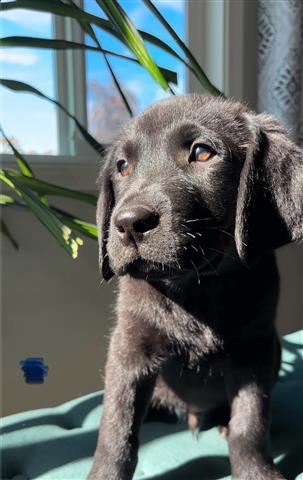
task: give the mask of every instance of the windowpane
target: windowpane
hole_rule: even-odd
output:
[[[122,125],[130,118],[127,111],[112,80],[101,53],[95,52],[87,52],[86,57],[87,88],[88,125],[91,132],[99,141],[108,142],[116,136]],[[112,67],[135,114],[154,102],[168,96],[140,66],[128,61],[108,56]],[[119,2],[131,19],[137,28],[144,30],[160,38],[171,46],[181,55],[180,51],[165,29],[144,4],[141,0],[124,0]],[[183,40],[185,36],[185,0],[159,0],[154,2],[157,7]],[[149,50],[158,65],[176,71],[178,75],[178,86],[173,88],[178,93],[185,93],[185,70],[178,60],[158,48],[148,44]],[[112,50],[118,53],[133,56],[118,40],[98,28],[94,29],[104,49]],[[106,18],[96,2],[85,0],[85,9],[91,13]],[[86,43],[92,43],[91,39],[87,38]]]
[[[5,133],[13,142],[21,152],[31,154],[57,154],[57,139],[56,108],[48,102],[32,94],[18,93],[1,86],[1,124]],[[2,48],[2,77],[27,83],[39,89],[44,93],[52,97],[55,97],[54,66],[53,52],[49,50],[26,48]],[[19,9],[2,12],[2,36],[26,36],[52,38],[52,17],[48,14]],[[9,146],[0,138],[1,151],[11,153]]]

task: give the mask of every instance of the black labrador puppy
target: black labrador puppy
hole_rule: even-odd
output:
[[[106,371],[104,408],[98,444],[89,478],[99,480],[131,480],[136,465],[139,428],[149,405],[158,405],[183,411],[188,415],[190,428],[198,428],[200,414],[207,410],[226,430],[233,478],[239,480],[282,479],[267,451],[266,442],[271,390],[280,366],[280,347],[274,324],[279,290],[279,279],[273,249],[303,237],[303,154],[273,117],[263,114],[257,115],[239,103],[200,95],[188,95],[172,98],[155,104],[129,123],[109,152],[100,179],[100,195],[97,212],[100,237],[100,258],[104,279],[116,274],[120,277],[116,327],[111,337]]]

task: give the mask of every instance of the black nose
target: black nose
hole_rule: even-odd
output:
[[[134,240],[136,242],[140,241],[144,238],[144,234],[157,227],[159,223],[159,215],[146,206],[139,205],[119,210],[115,216],[114,221],[116,227],[122,240],[127,241],[125,242]]]

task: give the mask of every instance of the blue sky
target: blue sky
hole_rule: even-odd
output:
[[[20,149],[25,152],[34,151],[41,154],[50,151],[56,154],[57,150],[56,117],[55,110],[49,103],[29,94],[13,93],[2,87],[1,92],[2,109],[1,114],[1,122],[7,135],[15,137],[20,141]],[[19,80],[31,84],[51,96],[55,97],[54,70],[54,55],[52,51],[46,50],[7,48],[2,50],[2,77]],[[151,103],[162,98],[166,95],[141,67],[129,62],[111,57],[111,63],[122,85],[132,92],[136,98],[139,111]],[[1,36],[22,35],[51,38],[52,34],[51,15],[21,10],[11,10],[3,14],[1,29]],[[121,4],[137,27],[147,31],[162,39],[179,51],[174,42],[165,30],[144,5],[142,0],[121,0]],[[184,0],[156,0],[154,2],[181,37],[184,37]],[[110,77],[101,55],[94,52],[89,52],[86,58],[87,80],[88,84],[92,81],[104,84],[109,83]],[[185,73],[179,62],[156,47],[149,46],[150,51],[159,65],[177,71],[179,78],[179,84],[176,91],[181,94],[184,90],[184,81]],[[101,41],[103,47],[122,53],[129,54],[123,45],[96,27],[96,32]],[[103,15],[95,0],[85,0],[85,10],[98,15]],[[88,102],[93,101],[88,95]]]

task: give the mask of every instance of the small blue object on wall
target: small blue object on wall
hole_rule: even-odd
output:
[[[48,373],[49,367],[44,364],[43,357],[29,357],[19,362],[24,374],[25,382],[29,384],[40,384],[44,383],[44,377],[46,377]]]

